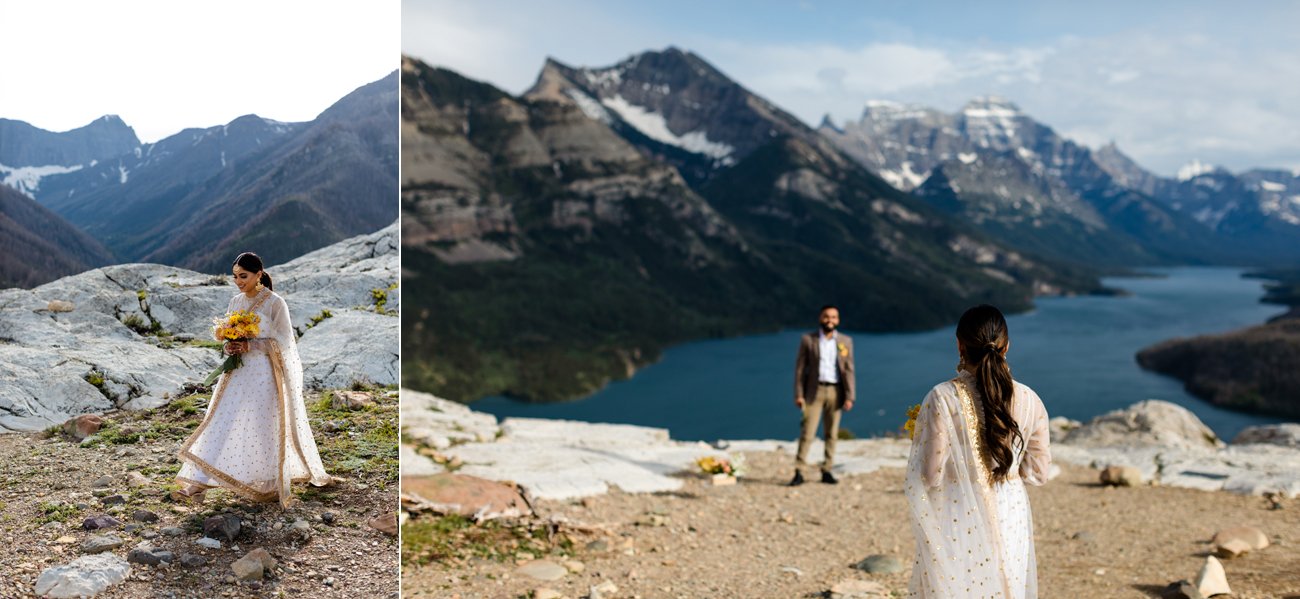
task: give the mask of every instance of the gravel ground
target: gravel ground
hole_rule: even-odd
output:
[[[569,598],[587,597],[592,587],[610,581],[619,591],[603,597],[688,598],[807,598],[828,596],[833,584],[852,579],[879,581],[896,596],[905,596],[914,546],[902,491],[903,473],[895,468],[842,479],[838,486],[810,483],[796,488],[784,487],[791,473],[788,457],[774,453],[747,453],[751,474],[734,486],[715,487],[702,477],[684,474],[685,488],[674,493],[635,495],[618,492],[581,501],[539,503],[543,516],[560,515],[597,529],[588,533],[573,532],[570,550],[553,544],[537,556],[556,563],[576,562],[560,580],[541,582],[516,571],[529,557],[516,549],[504,560],[463,555],[426,560],[408,559],[403,569],[403,596],[425,598],[519,598],[547,588]],[[1101,487],[1096,470],[1065,465],[1061,476],[1044,487],[1030,488],[1041,597],[1158,597],[1166,584],[1179,579],[1194,580],[1211,547],[1209,541],[1217,529],[1240,524],[1257,526],[1271,538],[1272,547],[1223,562],[1237,599],[1300,598],[1300,503],[1291,500],[1278,510],[1261,497],[1163,487],[1121,488]],[[900,557],[904,571],[892,574],[869,574],[852,567],[874,553]],[[406,539],[407,547],[419,547],[420,539]]]
[[[172,409],[108,415],[118,430],[153,431],[156,438],[86,448],[57,434],[0,434],[0,537],[0,597],[33,597],[35,581],[44,569],[68,563],[82,555],[81,543],[106,531],[82,531],[82,522],[88,517],[108,513],[124,523],[111,531],[126,542],[111,552],[123,558],[142,541],[149,540],[158,549],[207,558],[205,566],[189,567],[176,563],[154,566],[131,564],[129,578],[98,596],[106,598],[207,597],[364,597],[384,599],[398,596],[398,548],[396,538],[367,525],[372,518],[392,515],[397,506],[396,393],[375,392],[377,404],[360,410],[329,410],[316,393],[308,398],[313,425],[327,471],[346,480],[325,489],[294,485],[300,502],[285,511],[276,504],[253,504],[223,490],[209,491],[203,504],[175,504],[166,495],[179,464],[175,457],[181,442],[201,416]],[[260,582],[235,582],[231,564],[255,548],[265,548],[280,564]],[[241,519],[241,530],[232,543],[223,538],[220,550],[198,547],[204,517],[230,513]],[[289,527],[299,519],[308,523],[312,534],[306,541],[290,533]],[[106,509],[97,495],[123,495],[125,505]],[[131,487],[127,472],[141,472],[151,480],[149,485]],[[160,517],[155,523],[134,522],[135,510],[147,510]],[[92,484],[106,475],[112,481],[98,489]],[[172,527],[184,530],[178,537],[161,532]],[[391,451],[376,450],[375,445],[391,445]],[[331,423],[329,433],[321,430],[326,419]],[[201,408],[206,397],[195,400]]]

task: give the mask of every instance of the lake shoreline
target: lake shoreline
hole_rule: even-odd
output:
[[[1189,267],[1149,271],[1140,277],[1106,278],[1105,285],[1124,289],[1129,295],[1114,298],[1093,295],[1039,298],[1032,310],[1008,316],[1012,339],[1010,359],[1016,378],[1038,391],[1048,405],[1049,414],[1080,420],[1145,399],[1165,399],[1191,408],[1221,436],[1229,439],[1245,426],[1273,423],[1278,419],[1226,411],[1187,393],[1176,379],[1139,369],[1133,355],[1142,348],[1173,337],[1230,330],[1265,320],[1278,309],[1258,303],[1259,281],[1241,279],[1242,268]],[[524,403],[501,396],[485,397],[467,405],[502,417],[517,416],[654,426],[671,430],[675,438],[710,441],[727,438],[779,438],[797,433],[798,416],[793,406],[792,371],[799,336],[812,326],[757,335],[683,343],[666,350],[657,361],[639,369],[632,379],[610,383],[602,390],[579,399],[557,403]],[[854,410],[846,413],[840,425],[863,437],[892,434],[903,424],[906,408],[920,401],[931,386],[950,378],[957,360],[951,327],[945,326],[909,333],[865,333],[849,330],[856,343],[859,401]]]

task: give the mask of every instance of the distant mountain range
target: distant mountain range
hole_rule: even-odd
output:
[[[1010,311],[1027,309],[1035,295],[1102,292],[1097,275],[1143,266],[1189,264],[1282,264],[1300,259],[1296,182],[1275,171],[1197,171],[1175,181],[1156,177],[1111,146],[1094,151],[1065,138],[1002,98],[978,98],[954,115],[923,107],[872,102],[858,122],[811,128],[692,53],[671,48],[636,55],[606,68],[573,67],[548,58],[533,87],[519,97],[454,72],[404,57],[402,71],[402,203],[404,266],[416,316],[404,322],[404,384],[466,402],[495,392],[540,401],[579,397],[655,359],[663,346],[691,339],[810,325],[823,302],[843,305],[846,329],[882,331],[947,326],[971,303],[993,302]]]
[[[156,143],[140,144],[133,131],[116,117],[105,117],[83,128],[64,133],[49,133],[17,121],[0,121],[0,179],[100,241],[118,262],[155,262],[208,272],[225,272],[232,257],[242,251],[256,251],[274,265],[351,236],[377,230],[397,219],[398,119],[397,72],[348,94],[309,123],[283,123],[248,115],[218,127],[184,130]]]
[[[1005,99],[988,97],[973,100],[957,113],[949,115],[928,107],[884,102],[869,102],[860,120],[839,126],[825,118],[818,130],[856,160],[900,189],[911,191],[947,212],[963,216],[1012,246],[1041,255],[1100,267],[1195,263],[1284,264],[1300,259],[1300,179],[1287,172],[1254,170],[1235,176],[1225,170],[1191,166],[1178,180],[1164,179],[1144,170],[1112,144],[1094,151],[1064,138]]]
[[[645,53],[606,69],[577,69],[549,59],[532,89],[518,97],[455,73],[405,57],[402,68],[403,228],[405,283],[417,317],[403,322],[404,384],[465,401],[498,392],[536,400],[557,400],[589,392],[655,358],[664,345],[695,338],[809,325],[823,302],[843,304],[846,329],[899,330],[946,325],[972,302],[993,301],[1011,310],[1026,309],[1035,294],[1098,291],[1093,272],[1055,260],[1031,257],[880,179],[811,128],[722,74],[693,53],[671,49]]]

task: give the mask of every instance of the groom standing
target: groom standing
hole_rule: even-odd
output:
[[[855,386],[852,338],[837,331],[840,319],[838,308],[832,305],[823,306],[819,314],[820,330],[802,336],[795,367],[795,404],[802,412],[801,430],[796,459],[796,471],[789,485],[794,486],[804,483],[803,472],[809,447],[815,438],[819,419],[824,419],[823,437],[825,446],[824,461],[821,467],[821,481],[832,485],[838,482],[831,472],[841,410],[851,410],[854,404]]]

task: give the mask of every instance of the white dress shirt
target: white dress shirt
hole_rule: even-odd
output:
[[[826,383],[839,383],[837,364],[838,353],[837,334],[833,332],[829,338],[819,331],[818,335],[819,341],[819,382]]]

